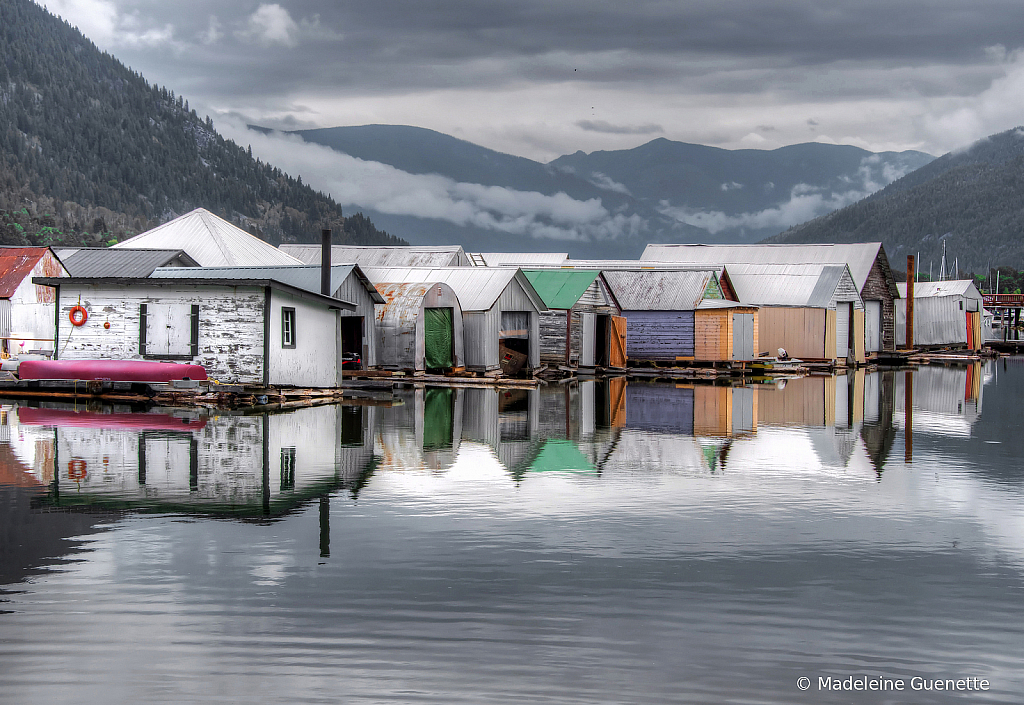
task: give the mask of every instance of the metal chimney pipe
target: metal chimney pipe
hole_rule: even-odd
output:
[[[321,294],[328,296],[332,296],[331,285],[331,273],[332,233],[331,229],[322,229],[322,236],[321,276]]]

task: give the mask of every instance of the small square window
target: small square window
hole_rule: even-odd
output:
[[[296,348],[295,308],[282,307],[282,348]]]

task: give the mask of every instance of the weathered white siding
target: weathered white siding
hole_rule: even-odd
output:
[[[134,360],[145,359],[140,350],[140,304],[196,304],[200,306],[198,354],[191,362],[203,365],[211,379],[227,382],[261,384],[264,380],[264,288],[258,286],[151,285],[141,281],[131,287],[101,284],[65,284],[61,286],[57,355],[61,359],[111,359]],[[80,301],[90,315],[83,326],[72,326],[68,318],[69,310]]]
[[[337,312],[319,304],[312,304],[301,298],[278,290],[271,290],[269,325],[270,332],[267,342],[269,351],[270,369],[268,384],[275,385],[315,387],[331,387],[340,384],[341,361],[339,348],[340,343]],[[295,312],[294,348],[284,348],[282,338],[282,312],[283,308],[292,308]]]
[[[11,354],[25,353],[36,350],[49,352],[53,351],[54,323],[56,292],[52,287],[37,285],[32,282],[32,277],[66,277],[67,273],[51,251],[47,251],[37,263],[30,274],[21,282],[10,299],[10,331],[2,334],[10,337],[7,348]]]

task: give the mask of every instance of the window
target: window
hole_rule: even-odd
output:
[[[282,307],[282,348],[296,348],[295,308]]]
[[[283,447],[281,450],[281,490],[294,489],[295,485],[295,477],[296,451],[295,447]]]

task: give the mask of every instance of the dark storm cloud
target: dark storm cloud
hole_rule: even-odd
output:
[[[755,3],[725,0],[638,2],[519,0],[502,4],[452,0],[420,4],[394,0],[352,0],[341,4],[319,0],[286,0],[265,4],[221,0],[157,3],[146,0],[63,0],[64,5],[92,2],[116,6],[129,25],[173,26],[177,62],[197,70],[224,93],[244,93],[258,88],[268,92],[286,92],[302,85],[358,89],[369,92],[501,85],[518,81],[650,82],[656,84],[725,71],[733,63],[758,59],[760,67],[782,69],[847,61],[905,65],[976,62],[991,45],[1013,48],[1024,42],[1024,5],[1017,0],[981,0],[976,3],[874,0],[838,3],[782,0]],[[739,93],[749,87],[738,83],[728,89]]]

